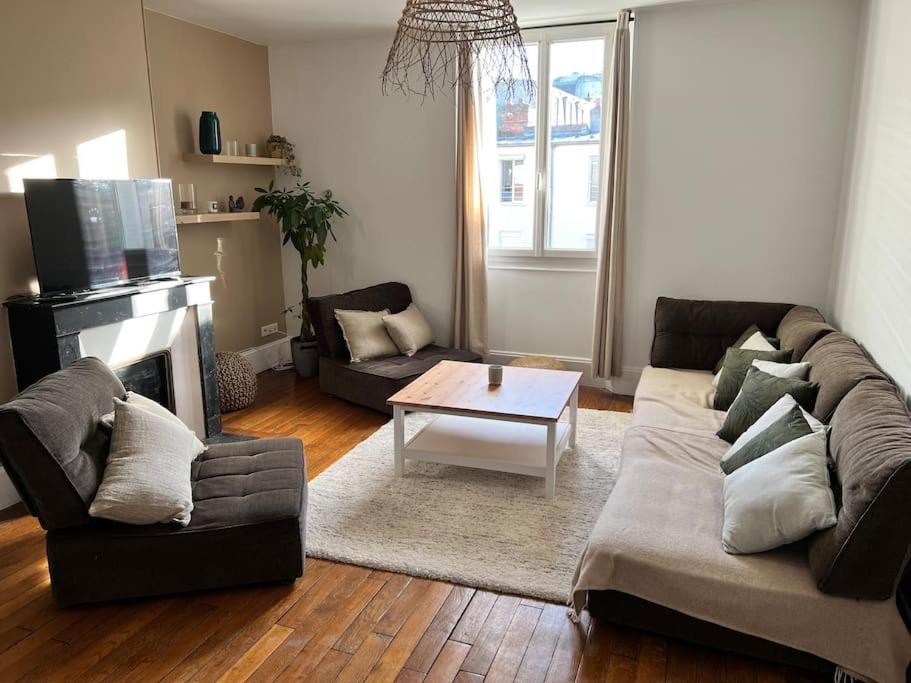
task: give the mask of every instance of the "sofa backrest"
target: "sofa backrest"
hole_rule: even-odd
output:
[[[373,286],[340,294],[309,298],[307,303],[318,344],[320,355],[345,359],[350,358],[340,327],[335,317],[335,310],[354,310],[377,311],[389,309],[391,313],[398,313],[405,310],[412,301],[411,291],[406,284],[395,282],[388,282]]]
[[[809,380],[820,385],[813,415],[823,422],[829,422],[843,398],[863,380],[872,379],[886,380],[885,375],[876,366],[861,347],[852,339],[844,334],[833,332],[818,340],[803,357],[803,361],[810,363]]]
[[[808,306],[795,306],[784,317],[779,325],[775,335],[780,341],[780,349],[792,349],[792,362],[801,362],[809,349],[818,341],[831,332],[835,332],[835,328],[828,324],[816,308]]]
[[[656,367],[701,370],[712,370],[730,345],[734,343],[747,328],[755,323],[766,336],[774,337],[782,320],[795,305],[775,303],[689,300],[658,297],[655,313],[655,330],[651,352],[651,365]]]
[[[896,590],[911,552],[911,414],[893,384],[883,379],[862,380],[840,401],[832,419],[829,444],[836,475],[832,480],[840,503],[836,526],[814,535],[809,542],[810,566],[819,587],[825,592],[857,599],[888,599]]]
[[[107,457],[109,442],[107,435],[98,429],[99,417],[113,410],[113,397],[124,397],[125,389],[114,373],[97,358],[85,358],[37,382],[0,408],[0,460],[30,512],[37,517],[45,529],[52,530],[85,524],[90,521],[87,511],[101,481]]]

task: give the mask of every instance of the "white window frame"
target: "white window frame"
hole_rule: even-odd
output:
[[[551,132],[549,124],[550,49],[553,44],[588,39],[605,39],[603,79],[608,79],[613,45],[614,23],[600,23],[591,25],[527,30],[522,32],[524,43],[538,46],[538,100],[536,130],[536,172],[532,188],[527,182],[524,189],[525,202],[533,201],[535,205],[533,236],[533,247],[529,249],[488,248],[488,268],[500,269],[595,271],[597,264],[597,253],[601,230],[596,230],[595,248],[591,250],[552,249],[547,247],[549,224],[548,216],[549,204],[547,193],[549,184],[547,172],[551,165]],[[608,85],[605,81],[601,112],[602,121],[599,153],[602,164],[599,183],[604,179],[603,165],[606,155],[605,123],[606,123]],[[596,204],[596,216],[601,220],[603,196],[602,190]]]

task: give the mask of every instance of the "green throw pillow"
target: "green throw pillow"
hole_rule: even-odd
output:
[[[780,340],[777,338],[768,337],[759,329],[757,325],[753,324],[728,348],[738,349],[744,344],[756,333],[760,333],[767,342],[776,349],[780,348]],[[725,358],[724,356],[716,363],[713,374],[717,374],[722,368]]]
[[[773,451],[787,443],[814,432],[805,418],[801,409],[797,404],[793,408],[745,444],[730,458],[721,462],[721,468],[725,474],[730,474],[741,467]]]
[[[714,400],[714,410],[728,410],[738,394],[753,361],[758,359],[781,363],[788,363],[791,359],[792,354],[791,350],[777,351],[756,351],[731,347],[727,350],[724,361],[723,370],[719,380]]]
[[[785,394],[790,394],[800,406],[809,412],[813,411],[819,387],[818,383],[793,379],[779,378],[751,367],[748,371],[740,393],[729,409],[722,427],[716,435],[731,444],[754,423]]]

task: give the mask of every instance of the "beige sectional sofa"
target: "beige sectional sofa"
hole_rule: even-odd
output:
[[[724,648],[810,665],[833,663],[848,671],[883,683],[905,680],[911,658],[911,636],[895,599],[911,546],[911,497],[908,489],[911,472],[911,418],[895,391],[875,365],[865,366],[859,347],[824,323],[815,308],[661,299],[658,304],[652,364],[696,365],[703,369],[646,367],[637,391],[631,425],[626,435],[618,480],[591,535],[575,577],[573,595],[575,609],[589,607],[598,616]],[[795,359],[812,362],[810,379],[821,384],[816,416],[831,423],[830,448],[834,459],[833,480],[840,505],[838,525],[803,542],[758,555],[728,555],[722,550],[723,476],[718,463],[730,445],[715,436],[726,414],[710,408],[713,393],[711,368],[738,333],[755,322],[770,336],[782,336],[782,348],[796,348]]]

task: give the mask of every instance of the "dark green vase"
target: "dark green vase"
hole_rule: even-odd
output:
[[[221,153],[222,146],[219,120],[215,112],[207,111],[203,111],[200,117],[199,126],[199,144],[201,153],[206,154],[212,154],[216,155]]]

